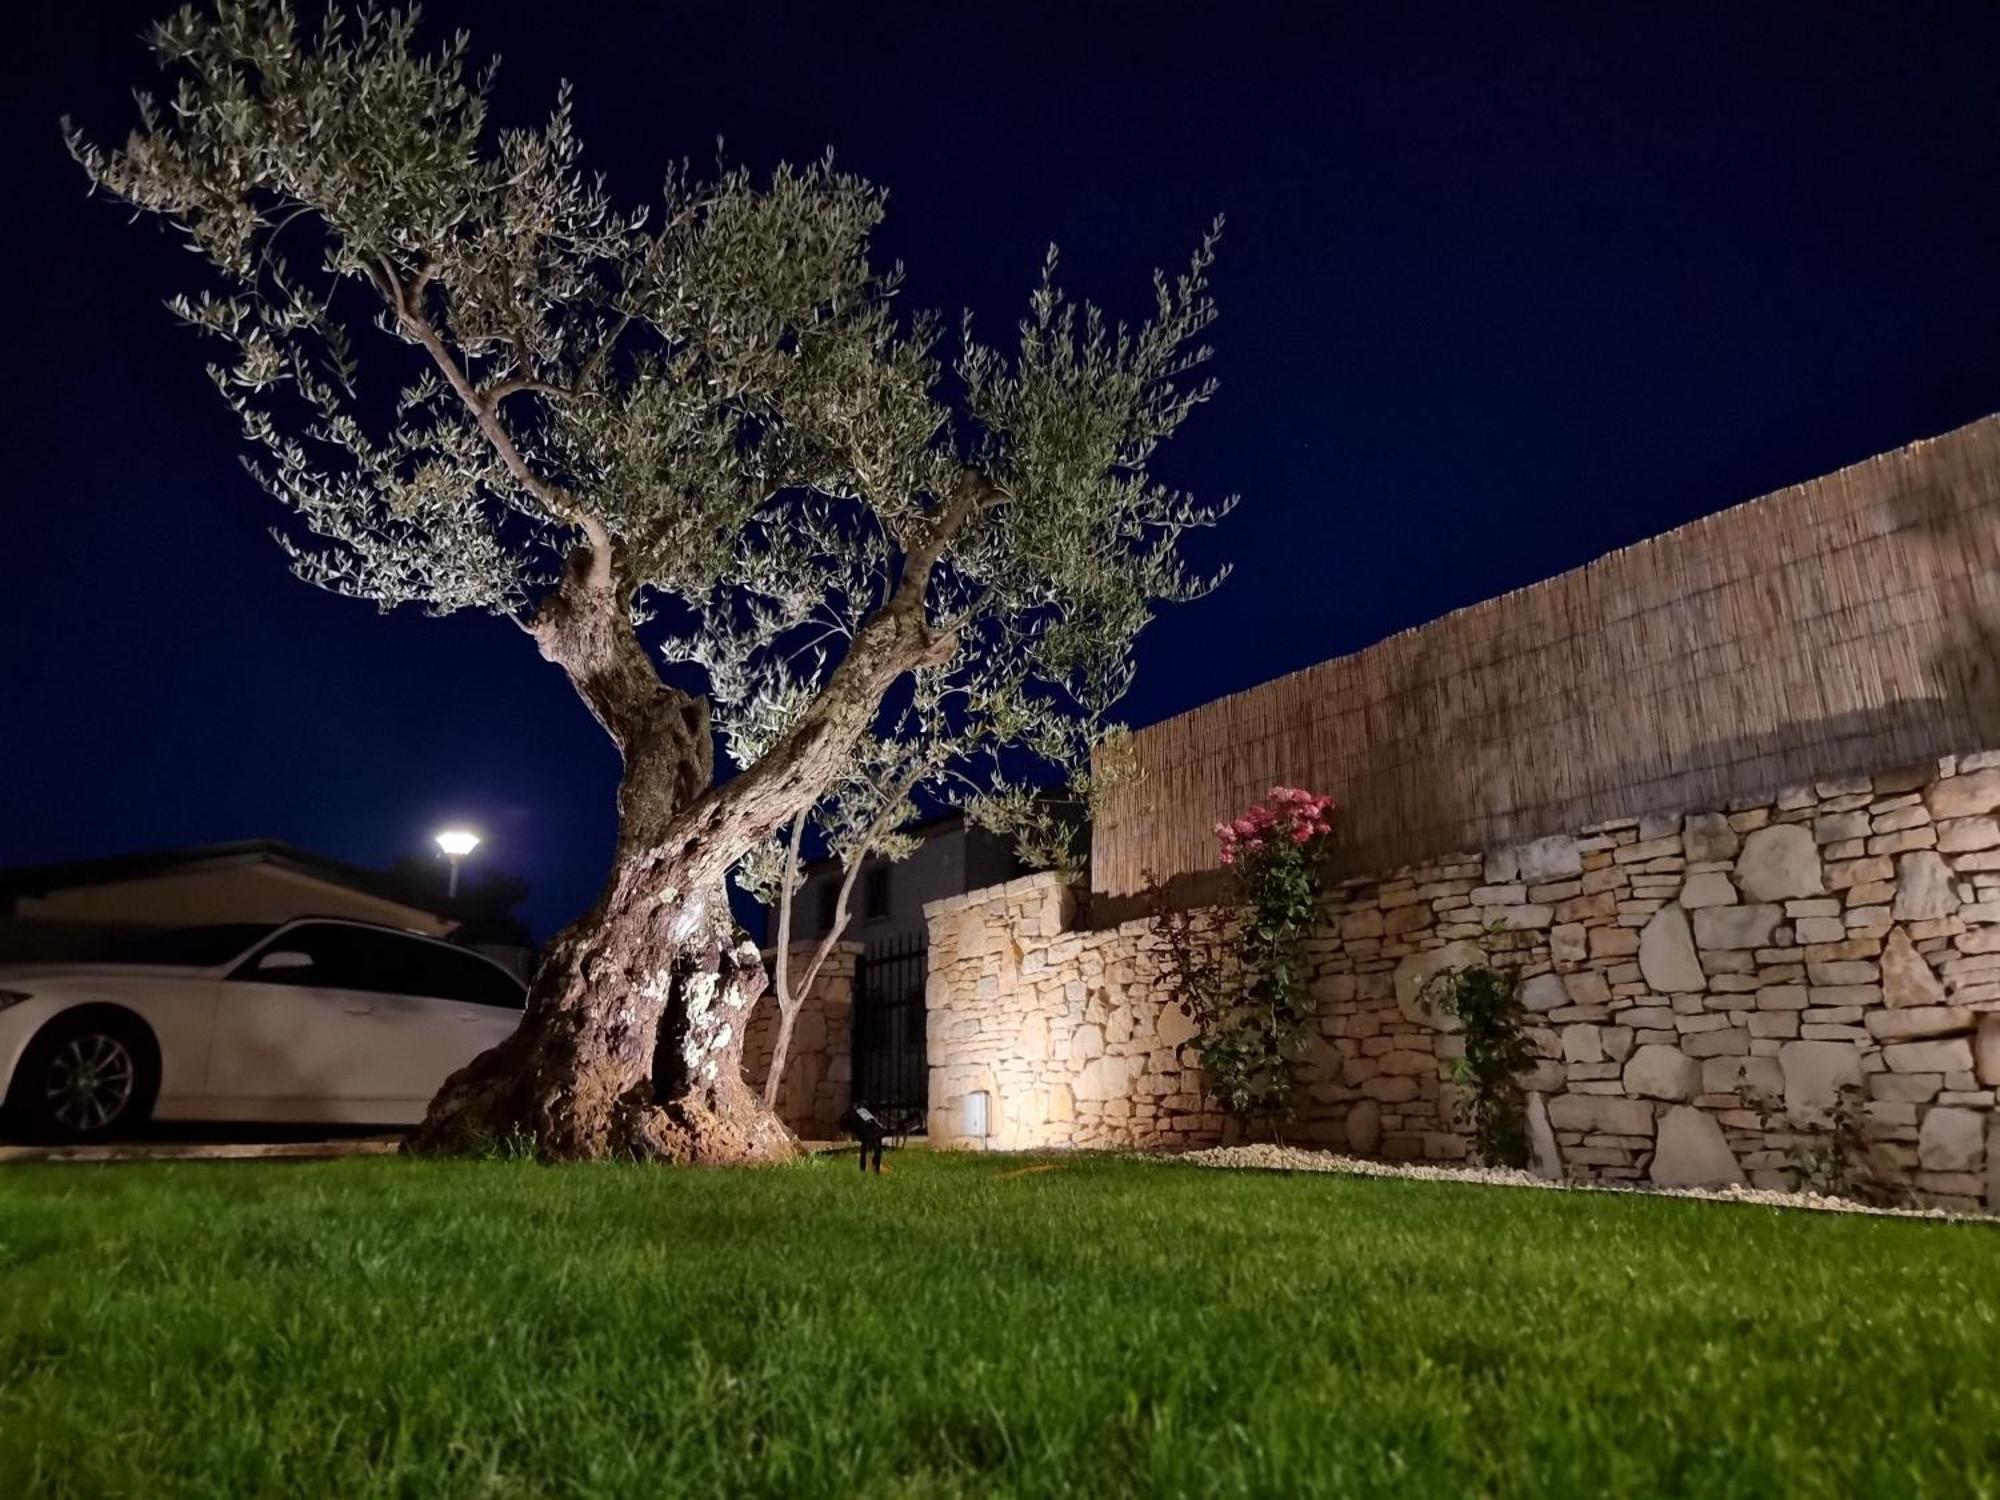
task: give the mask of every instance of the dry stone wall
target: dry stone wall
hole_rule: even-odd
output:
[[[1453,856],[1336,889],[1311,949],[1321,1018],[1290,1138],[1389,1159],[1460,1160],[1468,1154],[1450,1075],[1459,1040],[1424,1003],[1423,980],[1440,968],[1481,960],[1517,970],[1539,1060],[1527,1080],[1538,1171],[1605,1180],[1784,1186],[1790,1153],[1818,1143],[1843,1085],[1862,1090],[1870,1173],[1929,1202],[2000,1205],[2000,752],[1948,757],[1917,769],[1820,782],[1713,810],[1619,819],[1479,855]],[[1204,1093],[1190,1023],[1162,994],[1157,943],[1144,919],[1097,931],[1078,928],[1076,894],[1040,875],[928,906],[932,954],[928,997],[933,1141],[974,1147],[1185,1146],[1227,1138],[1229,1125]],[[974,1094],[985,1094],[984,1135],[974,1136]]]
[[[828,957],[800,1005],[775,1109],[784,1123],[804,1140],[830,1140],[840,1138],[839,1118],[849,1102],[852,1062],[851,1021],[859,944],[838,944]],[[768,1076],[778,1028],[776,1001],[768,991],[759,1001],[745,1027],[744,1072],[752,1086],[761,1091]],[[818,944],[806,943],[793,946],[789,961],[793,974],[802,973]]]

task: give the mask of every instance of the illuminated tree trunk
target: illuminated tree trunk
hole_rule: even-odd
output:
[[[454,1154],[517,1146],[546,1159],[629,1157],[687,1162],[752,1162],[784,1159],[796,1152],[796,1141],[743,1078],[741,1056],[746,1021],[766,982],[755,946],[733,943],[727,902],[721,884],[685,890],[667,872],[620,869],[593,910],[553,941],[534,978],[522,1025],[512,1037],[448,1080],[411,1144],[416,1151]]]
[[[779,1159],[796,1152],[796,1141],[741,1073],[745,1021],[767,981],[754,944],[735,942],[724,882],[736,863],[831,785],[894,679],[954,644],[929,632],[921,609],[928,558],[854,640],[821,696],[777,745],[735,779],[716,787],[707,703],[664,684],[633,629],[624,592],[598,554],[579,546],[568,558],[562,583],[529,626],[545,657],[561,667],[620,749],[619,836],[611,877],[591,911],[555,939],[535,972],[520,1029],[447,1080],[409,1144],[416,1152],[454,1154],[518,1146],[552,1160],[626,1155],[680,1161],[743,1162]]]

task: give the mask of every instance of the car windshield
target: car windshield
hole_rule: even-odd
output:
[[[108,957],[123,963],[208,967],[226,963],[275,930],[277,924],[237,923],[194,927],[150,933],[128,939],[112,950]]]

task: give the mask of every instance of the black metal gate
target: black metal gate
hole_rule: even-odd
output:
[[[852,1018],[852,1100],[873,1111],[896,1134],[923,1132],[928,1099],[928,1068],[925,1037],[925,993],[928,955],[923,933],[900,939],[892,939],[865,949],[858,962]]]

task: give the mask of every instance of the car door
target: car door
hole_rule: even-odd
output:
[[[386,1036],[380,1020],[381,996],[369,988],[376,961],[368,929],[344,923],[307,921],[283,928],[233,970],[221,985],[210,1053],[208,1092],[219,1114],[232,1118],[306,1120],[356,1118],[351,1105],[379,1095]]]
[[[405,1013],[409,1029],[406,1043],[408,1057],[422,1060],[427,1075],[419,1081],[426,1102],[449,1075],[483,1051],[509,1037],[519,1024],[525,994],[521,983],[499,965],[482,956],[438,941],[412,938],[404,941],[408,950],[403,961],[409,988],[423,997]]]
[[[376,1099],[401,1101],[406,1108],[394,1118],[420,1119],[427,1104],[450,1075],[480,1053],[512,1033],[519,1021],[522,991],[518,982],[492,961],[442,942],[410,935],[370,933],[376,957],[369,978],[378,990],[373,1022],[385,1050],[371,1076]]]

